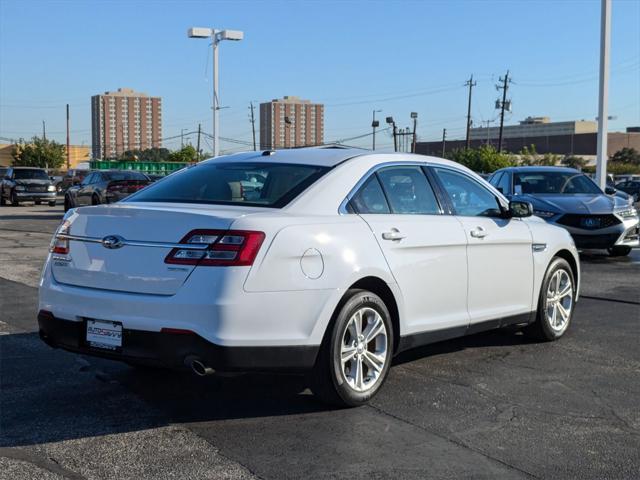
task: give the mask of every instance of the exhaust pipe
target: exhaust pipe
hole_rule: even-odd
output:
[[[206,376],[211,375],[215,373],[214,369],[205,365],[199,358],[190,356],[185,359],[185,365],[189,367],[196,375],[201,376]]]

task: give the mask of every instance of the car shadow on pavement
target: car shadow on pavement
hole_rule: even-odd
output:
[[[0,447],[13,447],[142,430],[178,423],[200,422],[312,414],[335,409],[316,400],[308,388],[306,378],[301,375],[245,374],[231,376],[217,375],[199,378],[190,372],[131,367],[117,362],[71,354],[60,350],[52,350],[41,341],[36,333],[0,334]],[[528,342],[522,336],[511,333],[496,332],[466,337],[408,351],[396,358],[393,364],[401,364],[425,357],[471,348],[502,345],[509,346]]]

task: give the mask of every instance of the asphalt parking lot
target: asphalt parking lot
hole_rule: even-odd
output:
[[[411,351],[398,358],[385,386],[369,406],[335,411],[315,401],[300,377],[257,375],[199,378],[189,374],[135,369],[110,361],[81,357],[47,347],[37,338],[36,305],[38,277],[51,235],[62,215],[62,207],[29,206],[0,207],[0,479],[188,478],[219,479],[347,478],[351,479],[498,478],[640,478],[640,250],[625,258],[610,258],[596,251],[582,254],[582,294],[569,332],[559,343],[533,344],[516,332],[490,332]]]

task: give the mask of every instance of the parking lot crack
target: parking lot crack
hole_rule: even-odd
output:
[[[532,473],[498,458],[488,454],[470,445],[466,444],[459,440],[437,432],[432,431],[419,424],[417,424],[399,416],[384,410],[370,403],[366,406],[381,414],[410,425],[442,439],[461,448],[469,450],[486,458],[491,461],[499,464],[524,475],[530,478],[540,478]]]

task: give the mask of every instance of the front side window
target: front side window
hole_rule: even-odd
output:
[[[489,179],[489,183],[495,187],[497,187],[501,179],[504,174],[504,172],[496,172],[498,173],[494,173]]]
[[[439,168],[433,168],[448,195],[454,208],[456,215],[465,216],[499,216],[502,214],[497,198],[488,190],[471,178],[461,173],[456,172],[449,169]]]
[[[351,206],[356,213],[363,214],[389,214],[390,210],[385,197],[384,193],[376,175],[374,173],[365,184],[351,200]]]
[[[430,215],[442,213],[435,195],[421,167],[419,166],[399,166],[397,167],[391,167],[380,170],[377,174],[388,201],[391,212],[395,214],[423,214]]]
[[[167,177],[161,182],[155,183],[138,193],[128,197],[127,202],[149,202],[192,203],[257,206],[261,207],[282,208],[291,201],[328,171],[328,167],[300,164],[233,162],[212,161],[199,164],[193,167],[183,169]]]
[[[504,173],[499,181],[497,185],[497,187],[502,194],[508,195],[510,194],[511,186],[510,187],[511,174],[508,172],[504,172]]]

